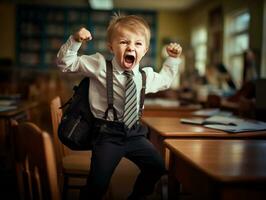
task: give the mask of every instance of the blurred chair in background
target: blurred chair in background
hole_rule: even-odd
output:
[[[239,105],[239,115],[243,117],[251,118],[255,118],[255,110],[256,92],[256,88],[263,87],[263,85],[259,86],[258,87],[257,80],[259,79],[256,66],[256,56],[255,52],[249,49],[243,53],[243,68],[242,83],[241,87],[237,90],[235,94],[227,98],[228,101],[233,102],[237,102]]]
[[[243,72],[242,87],[245,83],[256,80],[258,77],[258,75],[256,63],[256,54],[253,50],[249,49],[245,51],[244,50],[243,57]]]
[[[256,92],[255,97],[256,95],[255,105],[256,113],[255,111],[256,117],[256,119],[264,121],[266,121],[266,114],[265,116],[266,110],[266,97],[265,93],[266,83],[266,78],[261,78],[257,80],[256,81]]]
[[[236,86],[231,75],[223,63],[216,63],[218,64],[209,65],[206,71],[206,75],[205,79],[206,83],[209,87],[209,92],[213,92],[222,97],[226,97],[230,96],[234,94],[236,89]]]
[[[81,189],[85,184],[86,179],[89,173],[90,165],[91,151],[73,151],[68,148],[59,141],[58,134],[58,127],[62,117],[62,110],[60,109],[61,105],[61,100],[59,96],[58,96],[51,100],[50,107],[51,117],[52,121],[53,135],[54,142],[56,153],[57,163],[57,167],[61,188],[63,185],[63,189],[62,193],[63,199],[66,199],[68,190],[71,189]],[[72,179],[76,179],[81,178],[85,179],[81,183],[81,181],[70,180]]]
[[[61,198],[58,182],[54,148],[53,147],[52,140],[49,134],[43,131],[33,123],[26,122],[19,124],[12,122],[12,128],[14,137],[15,156],[14,154],[16,171],[19,193],[19,198],[23,200],[60,200]]]

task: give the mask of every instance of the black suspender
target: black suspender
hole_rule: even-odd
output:
[[[114,121],[118,121],[117,112],[114,107],[113,104],[113,67],[111,61],[107,60],[106,61],[106,67],[107,73],[106,77],[107,91],[107,97],[108,107],[105,112],[104,119],[107,119],[109,110],[113,110],[114,120]],[[139,108],[139,118],[142,116],[144,103],[145,96],[146,82],[146,74],[141,68],[140,70],[142,77],[142,85]]]
[[[106,67],[107,73],[106,77],[107,91],[107,97],[108,107],[105,113],[104,119],[107,119],[108,113],[111,108],[113,110],[114,120],[114,121],[118,121],[117,114],[117,113],[113,105],[113,67],[111,62],[112,61],[106,60]]]

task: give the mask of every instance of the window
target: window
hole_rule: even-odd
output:
[[[249,48],[249,29],[250,15],[248,11],[242,11],[231,15],[226,18],[225,29],[225,46],[224,50],[225,62],[228,67],[228,69],[231,74],[234,81],[238,88],[239,87],[240,87],[242,83],[243,65],[243,52]]]
[[[207,32],[206,28],[202,27],[198,28],[193,31],[192,32],[192,36],[191,41],[193,49],[195,53],[195,66],[201,76],[205,74],[206,63],[207,55]]]

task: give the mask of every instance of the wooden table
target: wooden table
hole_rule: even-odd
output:
[[[23,101],[17,105],[16,104],[17,108],[11,110],[5,111],[0,112],[0,120],[3,122],[4,126],[3,128],[7,134],[10,130],[10,120],[13,119],[17,120],[28,119],[30,114],[29,115],[30,110],[36,107],[37,107],[38,103],[35,101]]]
[[[238,138],[245,139],[255,138],[259,139],[266,138],[266,131],[249,132],[245,132],[232,134],[217,130],[208,128],[198,125],[184,124],[180,122],[180,117],[144,117],[142,120],[144,124],[148,126],[150,130],[150,140],[161,153],[165,159],[167,165],[168,155],[165,149],[163,142],[166,139],[172,138],[185,139],[183,138],[190,139],[200,138],[209,139],[233,139],[231,138],[240,139]]]
[[[177,195],[176,191],[179,185],[175,185],[176,179],[182,186],[182,190],[190,194],[189,199],[234,200],[248,200],[252,199],[257,200],[261,200],[266,198],[266,140],[226,140],[192,139],[188,140],[180,139],[165,139],[165,144],[170,150],[169,181],[169,199],[177,199]]]
[[[182,105],[176,100],[162,99],[145,99],[144,111],[143,116],[147,117],[154,116],[159,116],[172,117],[181,116],[179,115],[185,116],[190,115],[191,112],[198,110],[202,108],[202,106],[198,104]]]

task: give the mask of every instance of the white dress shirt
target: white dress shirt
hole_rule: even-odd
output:
[[[105,112],[108,106],[107,104],[106,73],[106,62],[104,57],[102,54],[98,53],[91,55],[86,55],[78,56],[77,53],[82,43],[76,41],[70,36],[66,43],[62,45],[57,55],[57,63],[59,68],[64,72],[78,72],[90,78],[89,98],[91,110],[95,117],[99,118],[103,118]],[[143,68],[147,76],[146,83],[146,93],[152,93],[169,88],[178,71],[178,66],[182,61],[178,58],[168,57],[163,64],[161,71],[158,73],[153,71],[152,67],[147,67]],[[124,96],[125,84],[127,77],[123,73],[124,69],[119,66],[115,58],[112,59],[113,71],[113,79],[114,101],[114,107],[116,110],[119,121],[122,121],[124,109]],[[136,84],[137,92],[137,97],[138,109],[139,107],[140,93],[142,85],[142,77],[139,71],[139,65],[137,65],[133,68],[134,80]],[[110,110],[107,120],[113,120],[113,114]]]

